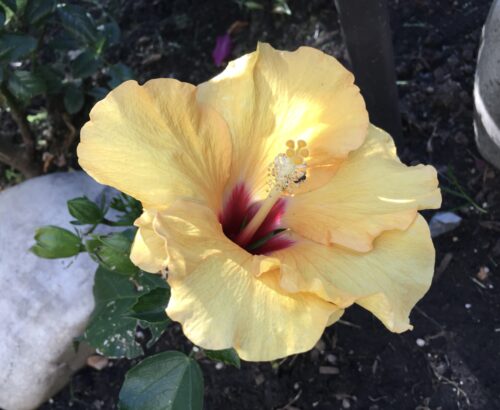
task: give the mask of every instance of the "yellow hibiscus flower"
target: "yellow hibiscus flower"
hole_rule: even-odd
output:
[[[136,222],[138,230],[130,258],[148,273],[167,269],[172,295],[166,312],[174,320],[180,322],[187,337],[201,347],[215,350],[234,347],[242,359],[253,361],[269,360],[312,349],[326,327],[339,319],[346,307],[356,303],[373,312],[391,331],[400,332],[410,329],[408,313],[431,285],[435,254],[427,225],[417,210],[440,207],[441,198],[434,167],[418,165],[409,168],[399,161],[391,136],[369,124],[365,105],[351,74],[335,59],[313,48],[302,47],[293,52],[279,51],[260,43],[257,50],[230,63],[223,73],[197,87],[171,79],[156,79],[141,86],[133,81],[124,82],[93,108],[89,121],[82,129],[78,155],[81,166],[95,179],[136,197],[143,202],[144,213]]]

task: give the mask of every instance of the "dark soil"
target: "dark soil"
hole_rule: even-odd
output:
[[[200,360],[205,376],[205,409],[367,409],[371,410],[440,409],[500,410],[500,173],[481,159],[475,147],[472,123],[472,89],[476,55],[482,26],[491,2],[487,0],[464,1],[434,0],[403,1],[393,0],[390,4],[405,139],[398,150],[406,163],[423,162],[435,165],[442,175],[442,186],[453,188],[446,175],[450,170],[474,201],[489,212],[481,213],[469,202],[445,193],[443,209],[455,211],[465,219],[459,228],[436,239],[437,267],[434,284],[411,315],[415,330],[400,335],[390,333],[370,314],[358,308],[350,308],[341,322],[328,329],[314,350],[274,364],[243,364],[242,370],[226,367],[217,370],[214,363],[204,359]],[[214,0],[203,2],[177,1],[128,1],[122,10],[120,23],[126,38],[116,53],[134,68],[140,80],[166,75],[198,84],[219,72],[210,57],[216,35],[220,35],[236,20],[248,21],[249,25],[235,36],[234,57],[254,49],[257,40],[269,41],[277,48],[293,49],[304,44],[319,48],[347,62],[333,2],[326,0],[289,0],[293,16],[274,15],[267,11],[249,13],[238,8],[235,2]],[[75,375],[70,385],[40,408],[44,410],[77,409],[114,409],[124,374],[132,363],[120,359],[101,371],[86,368]],[[177,326],[173,327],[155,347],[154,351],[182,348],[187,352],[190,348]]]

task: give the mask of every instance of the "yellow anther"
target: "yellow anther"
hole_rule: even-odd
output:
[[[299,165],[303,163],[304,161],[304,159],[300,156],[294,156],[292,159],[292,160],[295,165]]]
[[[309,150],[305,148],[301,148],[303,149],[300,149],[299,154],[303,157],[308,157],[309,155]]]
[[[298,142],[298,146],[299,148],[303,148],[307,146],[307,143],[303,140],[299,140]]]
[[[286,156],[290,158],[295,156],[295,150],[292,149],[288,149],[286,152]]]
[[[292,149],[295,148],[295,142],[292,140],[288,140],[286,143],[286,145],[287,147]]]

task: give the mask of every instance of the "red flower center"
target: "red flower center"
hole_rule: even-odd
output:
[[[293,241],[280,235],[285,229],[280,226],[281,218],[285,211],[286,207],[286,198],[280,198],[271,209],[262,223],[247,244],[238,243],[238,235],[245,227],[257,212],[261,206],[260,202],[252,202],[251,196],[249,191],[244,184],[239,184],[234,187],[225,204],[222,211],[219,216],[219,220],[222,226],[224,234],[234,242],[252,254],[268,254],[272,252],[286,248],[292,245]]]

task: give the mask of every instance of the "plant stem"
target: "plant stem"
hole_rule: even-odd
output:
[[[3,83],[0,87],[1,92],[13,118],[17,124],[24,144],[24,147],[27,157],[34,160],[35,150],[35,138],[30,127],[26,114],[21,106],[15,97],[8,89]]]

